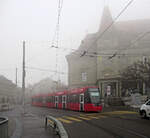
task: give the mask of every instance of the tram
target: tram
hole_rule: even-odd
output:
[[[54,108],[61,109],[67,109],[77,111],[92,112],[90,111],[98,112],[102,110],[102,105],[100,101],[100,95],[101,95],[98,87],[93,86],[91,87],[87,86],[89,87],[78,88],[64,91],[56,92],[48,94],[44,94],[34,95],[32,98],[32,105],[42,107]]]

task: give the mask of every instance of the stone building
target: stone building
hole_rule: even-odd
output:
[[[17,87],[14,83],[3,76],[0,76],[0,104],[7,103],[15,104],[19,102],[20,102],[21,98],[21,89]]]
[[[104,34],[104,32],[110,25],[114,21],[108,7],[106,6],[104,9],[99,29],[96,33],[92,34],[88,34],[81,44],[78,50],[74,52],[67,56],[66,56],[68,63],[69,72],[68,77],[69,87],[78,87],[88,85],[97,85],[100,87],[103,96],[110,91],[112,96],[122,96],[122,82],[120,77],[119,72],[126,67],[136,61],[141,60],[145,58],[149,59],[150,54],[150,33],[148,29],[150,28],[150,19],[135,20],[125,21],[118,21],[113,24]]]

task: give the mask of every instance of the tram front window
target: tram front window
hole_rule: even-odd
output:
[[[89,88],[88,90],[90,94],[91,103],[97,104],[95,103],[100,103],[100,93],[98,88]]]

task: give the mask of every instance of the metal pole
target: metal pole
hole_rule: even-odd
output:
[[[16,87],[17,85],[17,81],[18,83],[17,76],[17,71],[18,71],[16,67],[16,81],[15,79],[16,83]]]
[[[23,113],[25,113],[25,108],[24,110],[25,102],[25,41],[23,41],[23,59],[22,72],[22,101],[23,109]]]
[[[47,128],[47,116],[45,119],[45,128]]]

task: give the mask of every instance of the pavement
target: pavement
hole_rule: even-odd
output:
[[[31,106],[28,106],[27,108],[29,112],[43,119],[46,115],[50,115],[57,118],[60,122],[61,121],[65,129],[68,134],[69,138],[150,138],[150,134],[149,129],[150,123],[148,119],[142,119],[137,112],[131,111],[133,110],[128,107],[122,106],[110,106],[103,109],[103,112],[98,113],[96,112],[93,113],[89,112],[88,113],[84,112],[79,112],[67,110],[60,110],[52,108],[47,108]]]
[[[58,138],[58,135],[56,135],[52,128],[45,129],[45,121],[44,119],[37,116],[30,114],[27,110],[25,114],[23,114],[23,110],[21,106],[17,105],[14,108],[14,109],[6,111],[0,112],[0,115],[8,117],[9,121],[8,129],[9,131],[9,138]]]
[[[45,120],[34,115],[28,113],[24,115],[23,118],[23,129],[22,138],[56,138],[58,137],[52,129],[53,128],[45,129]]]
[[[58,138],[59,136],[54,132],[52,128],[45,129],[45,122],[44,117],[36,116],[36,114],[32,114],[28,109],[27,107],[25,110],[26,114],[23,114],[23,108],[19,105],[17,105],[11,110],[0,112],[1,117],[2,116],[7,116],[9,119],[9,138]],[[112,111],[123,110],[121,111],[129,110],[127,111],[132,110],[131,108],[123,106],[108,106],[103,109],[103,112]]]

